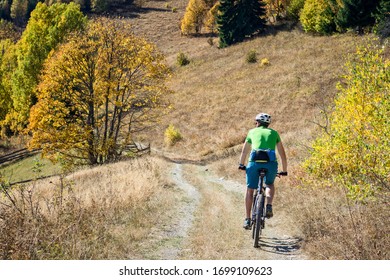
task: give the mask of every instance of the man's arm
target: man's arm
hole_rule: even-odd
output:
[[[250,152],[251,148],[251,144],[246,141],[245,140],[244,146],[243,146],[240,158],[240,164],[245,165],[246,157],[247,159],[247,154]]]
[[[280,155],[282,162],[282,170],[283,172],[287,172],[287,160],[285,150],[281,141],[277,143],[277,148],[279,156]]]

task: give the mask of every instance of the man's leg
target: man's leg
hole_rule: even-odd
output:
[[[250,229],[251,227],[251,211],[253,200],[253,196],[254,190],[257,186],[259,181],[258,170],[256,163],[252,162],[249,162],[246,169],[246,176],[247,188],[245,198],[245,204],[246,218],[244,222],[244,228],[246,229]]]
[[[267,204],[273,205],[272,204],[275,193],[275,189],[274,184],[269,184],[271,185],[266,185],[266,190]]]
[[[251,228],[251,210],[252,206],[254,189],[247,188],[245,199],[246,218],[244,222],[244,223],[243,227],[248,230]]]
[[[269,218],[273,217],[273,212],[272,205],[273,197],[274,199],[275,189],[274,184],[268,184],[270,185],[266,185],[266,195],[267,199],[266,212],[266,217]]]
[[[277,174],[278,166],[277,162],[275,161],[276,162],[271,162],[267,163],[267,168],[268,170],[266,179],[265,183],[266,187],[266,194],[267,200],[266,211],[266,215],[269,219],[273,216],[273,212],[272,205],[275,193],[275,189],[274,182]]]
[[[246,218],[251,218],[251,210],[253,202],[253,197],[254,189],[247,188],[245,201],[246,209]]]

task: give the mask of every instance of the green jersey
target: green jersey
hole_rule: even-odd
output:
[[[262,127],[257,127],[255,128],[250,130],[246,138],[246,141],[252,145],[252,150],[263,149],[267,150],[265,149],[275,150],[276,144],[281,141],[280,137],[277,131],[274,130],[270,128]]]

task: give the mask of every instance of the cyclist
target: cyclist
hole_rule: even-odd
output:
[[[287,160],[284,148],[278,132],[268,127],[271,122],[271,115],[264,113],[260,113],[255,117],[256,127],[250,130],[248,133],[240,156],[239,169],[246,170],[246,176],[247,188],[245,200],[246,216],[243,227],[246,229],[251,229],[251,211],[253,200],[253,193],[255,189],[257,189],[259,182],[259,170],[262,168],[266,168],[267,172],[265,181],[267,202],[266,209],[266,216],[269,218],[273,217],[272,204],[275,192],[274,181],[277,174],[278,164],[276,157],[275,150],[276,147],[282,162],[282,171],[279,175],[287,175]],[[248,153],[250,153],[247,167],[245,163]]]

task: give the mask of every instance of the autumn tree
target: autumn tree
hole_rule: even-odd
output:
[[[217,16],[219,8],[219,1],[217,1],[207,13],[205,17],[205,21],[204,23],[205,27],[208,32],[215,33],[217,30]]]
[[[325,132],[315,140],[311,156],[305,163],[307,170],[317,178],[325,181],[329,185],[344,186],[352,199],[363,200],[376,194],[390,190],[389,176],[390,172],[390,61],[386,57],[383,50],[370,46],[359,48],[356,54],[347,64],[347,72],[342,83],[338,87],[339,91],[335,101],[335,107],[329,116],[330,124]]]
[[[3,120],[5,119],[6,115],[10,110],[12,106],[12,102],[11,97],[9,93],[11,89],[10,88],[10,84],[6,82],[9,81],[11,73],[10,70],[14,67],[11,65],[15,64],[15,57],[13,54],[14,44],[10,39],[0,40],[0,128]]]
[[[6,123],[16,132],[24,129],[27,125],[30,108],[36,101],[35,88],[38,83],[38,78],[44,62],[50,51],[58,46],[70,32],[78,29],[82,29],[86,21],[86,19],[81,12],[78,5],[73,3],[67,4],[54,4],[50,6],[40,3],[38,3],[35,10],[32,12],[26,28],[17,44],[16,49],[17,64],[12,74],[10,81],[12,88],[10,95],[13,103],[11,111],[7,114]]]
[[[335,14],[333,10],[333,3],[336,0],[306,0],[302,9],[300,13],[300,20],[302,24],[303,29],[307,32],[311,32],[318,33],[323,35],[327,34],[331,34],[332,32],[336,31]]]
[[[32,140],[29,144],[30,148],[42,148],[45,155],[52,159],[60,158],[70,164],[83,163],[93,164],[102,163],[112,160],[128,145],[134,142],[137,133],[157,123],[159,118],[169,107],[167,97],[171,92],[164,84],[169,75],[169,70],[165,63],[164,57],[153,45],[131,33],[131,27],[128,22],[120,20],[99,19],[91,22],[85,32],[75,34],[48,59],[38,89],[38,102],[31,111],[29,128],[32,134]]]
[[[181,33],[185,35],[198,34],[202,28],[204,19],[207,13],[208,9],[207,5],[204,0],[189,0],[184,16],[181,22]]]

